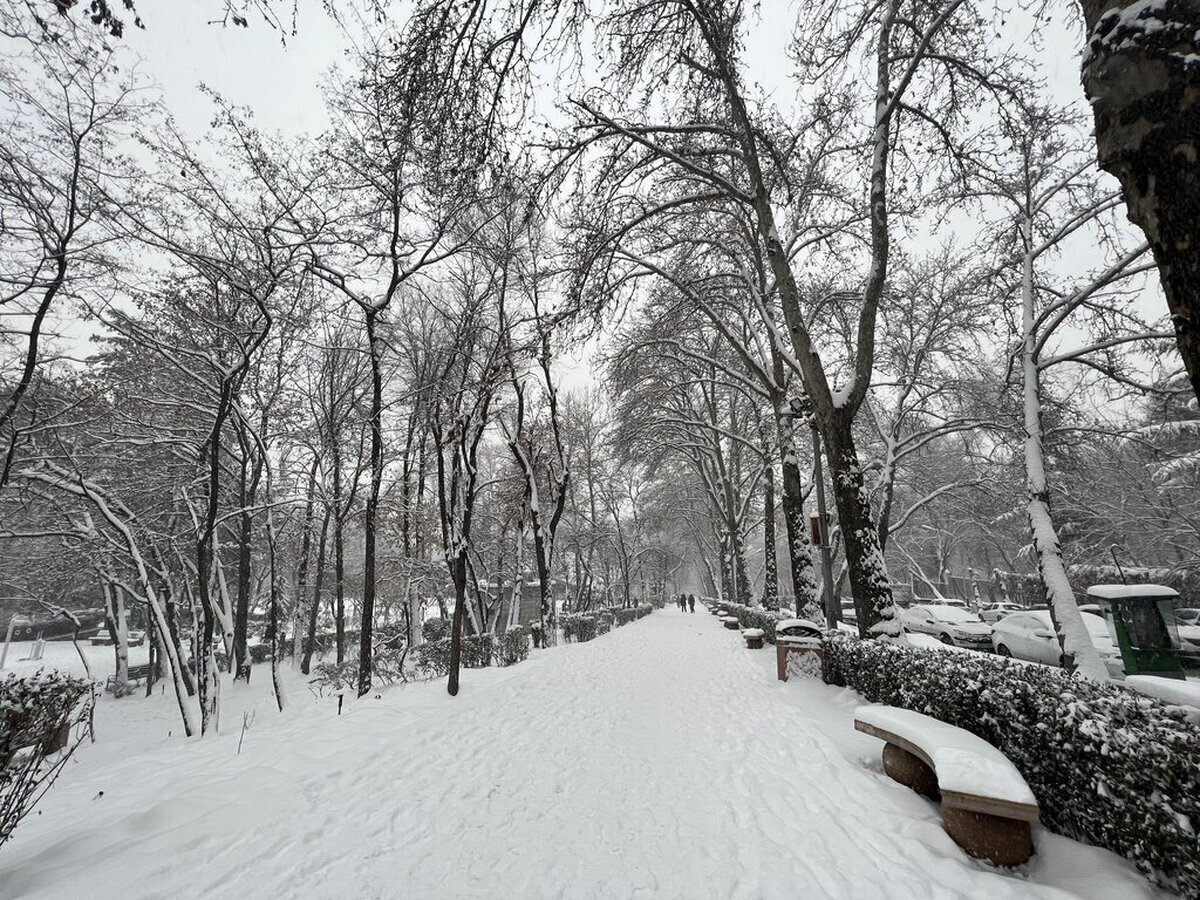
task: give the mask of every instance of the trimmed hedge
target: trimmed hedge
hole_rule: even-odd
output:
[[[1112,685],[1082,681],[1056,669],[980,655],[918,649],[829,631],[823,640],[823,680],[828,684],[853,688],[868,700],[917,711],[972,732],[997,747],[1017,766],[1038,799],[1042,823],[1052,830],[1113,851],[1129,859],[1156,884],[1191,898],[1200,898],[1200,728],[1181,710]]]
[[[729,611],[729,614],[736,616],[741,628],[757,628],[763,630],[765,642],[775,644],[775,628],[777,622],[795,617],[793,613],[769,609],[762,607],[752,607],[726,601],[722,601],[717,604]]]
[[[591,640],[598,636],[606,633],[614,627],[618,627],[640,619],[654,611],[655,607],[649,603],[629,608],[607,608],[592,612],[565,613],[560,616],[559,623],[566,641],[582,642]]]

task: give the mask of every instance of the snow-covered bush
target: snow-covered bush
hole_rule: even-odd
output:
[[[440,618],[426,620],[423,624],[422,629],[423,638],[425,642],[432,642],[441,640],[449,637],[451,624],[449,620]]]
[[[424,677],[431,678],[446,675],[450,668],[451,638],[445,637],[437,640],[428,641],[416,650],[417,659],[416,664],[418,672]],[[460,664],[461,668],[480,668],[492,665],[495,639],[491,634],[462,636]]]
[[[593,640],[599,633],[600,613],[566,613],[560,616],[560,625],[565,640],[579,642]]]
[[[496,663],[501,666],[508,666],[517,664],[527,659],[530,651],[530,633],[528,629],[521,627],[515,627],[496,637],[495,644]]]
[[[632,608],[607,608],[595,611],[571,613],[566,613],[561,616],[559,621],[565,640],[579,642],[591,640],[600,635],[606,633],[614,627],[618,627],[646,616],[656,608],[650,604],[643,604]]]
[[[359,659],[356,655],[348,658],[341,663],[324,662],[314,666],[309,681],[318,694],[348,691],[358,692]],[[408,681],[406,665],[409,650],[405,647],[395,648],[377,645],[372,654],[373,684],[389,684]]]
[[[1129,858],[1155,882],[1191,898],[1200,898],[1200,726],[1188,722],[1183,711],[1112,685],[1078,680],[1057,669],[979,655],[911,648],[829,632],[823,641],[823,679],[827,684],[851,687],[869,700],[918,711],[972,732],[996,746],[1017,766],[1038,799],[1042,822],[1052,830],[1103,847]]]
[[[90,722],[95,695],[92,683],[55,670],[41,670],[31,675],[19,677],[11,673],[0,682],[0,845],[6,841],[22,818],[29,813],[55,780],[86,733],[85,725]]]
[[[763,633],[763,639],[770,644],[775,644],[775,627],[777,622],[794,617],[790,612],[774,610],[758,607],[752,607],[730,602],[724,601],[719,604],[727,610],[729,614],[736,617],[742,629],[751,628],[760,629]]]

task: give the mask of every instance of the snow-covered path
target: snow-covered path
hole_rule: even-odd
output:
[[[541,898],[978,897],[1155,896],[1141,878],[1114,856],[1039,831],[1039,855],[1020,873],[1001,873],[966,858],[942,832],[934,806],[881,775],[878,743],[851,730],[852,695],[811,681],[775,682],[772,650],[753,651],[701,610],[690,616],[670,608],[586,644],[555,648],[511,669],[467,671],[459,698],[447,698],[442,683],[394,688],[354,705],[339,719],[331,702],[299,703],[282,716],[260,710],[238,749],[240,718],[217,737],[185,744],[176,737],[141,752],[90,749],[0,854],[0,897],[278,897]]]

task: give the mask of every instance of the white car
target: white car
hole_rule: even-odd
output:
[[[1025,610],[1006,617],[993,626],[992,642],[997,653],[1002,656],[1057,666],[1062,664],[1062,651],[1054,631],[1054,627],[1048,610]],[[1104,618],[1084,611],[1081,614],[1093,643],[1111,674],[1123,675],[1123,665],[1119,649],[1114,645]]]
[[[985,606],[980,609],[979,616],[985,623],[994,624],[1001,619],[1013,613],[1022,611],[1025,608],[1013,603],[1002,602]]]
[[[922,604],[902,611],[901,618],[906,629],[913,632],[928,634],[937,638],[943,643],[966,648],[990,650],[992,629],[976,615],[956,606],[941,604]]]

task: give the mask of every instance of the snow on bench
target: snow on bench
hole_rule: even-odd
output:
[[[888,776],[928,796],[940,795],[944,827],[953,839],[972,856],[985,858],[999,865],[1017,865],[1026,861],[1033,852],[1030,824],[1038,821],[1038,803],[1021,774],[1002,752],[972,733],[919,713],[887,705],[859,706],[855,712],[855,729],[886,741],[882,760]]]
[[[765,635],[764,630],[757,628],[748,628],[741,631],[745,641],[747,649],[762,649]]]

